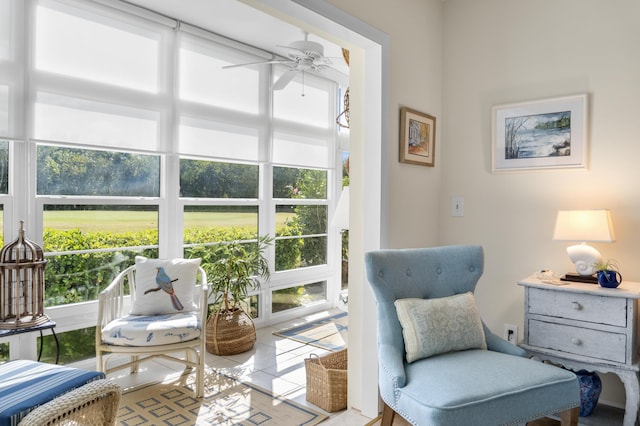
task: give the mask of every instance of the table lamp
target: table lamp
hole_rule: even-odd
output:
[[[596,271],[595,264],[602,262],[602,256],[596,249],[586,244],[588,242],[614,242],[615,238],[609,210],[604,209],[598,210],[560,210],[557,215],[553,237],[553,240],[564,241],[575,241],[581,243],[567,247],[567,252],[576,269],[577,274],[567,273],[562,279],[566,281],[573,281],[597,283],[597,278],[593,275]]]

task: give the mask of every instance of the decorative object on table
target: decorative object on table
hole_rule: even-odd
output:
[[[594,265],[598,282],[602,287],[611,288],[617,288],[622,281],[622,276],[618,269],[617,263],[613,260],[607,260]]]
[[[306,381],[306,400],[328,412],[333,412],[345,409],[347,406],[347,373],[348,354],[347,349],[344,349],[321,357],[311,353],[310,357],[305,359]]]
[[[567,252],[576,269],[577,274],[566,274],[563,280],[593,283],[598,283],[597,278],[593,275],[596,271],[596,265],[602,262],[602,257],[598,250],[586,244],[586,242],[614,242],[615,239],[611,217],[609,210],[601,209],[597,210],[562,210],[558,211],[552,240],[565,241],[576,241],[582,243],[567,247]]]
[[[242,308],[242,304],[246,302],[250,291],[259,288],[261,279],[267,281],[270,277],[269,267],[264,252],[273,239],[267,236],[261,236],[254,247],[247,247],[248,243],[239,243],[235,242],[222,247],[223,252],[215,262],[202,264],[210,280],[210,303],[213,296],[212,306],[207,320],[206,347],[208,352],[218,355],[230,355],[245,352],[253,348],[256,340],[255,326],[250,315]]]
[[[597,404],[602,388],[602,383],[600,378],[596,372],[590,372],[586,370],[580,370],[574,373],[578,376],[580,387],[581,403],[579,416],[584,417],[591,415]]]
[[[0,252],[0,329],[12,329],[35,326],[46,323],[50,320],[44,313],[44,271],[47,262],[44,258],[43,249],[35,243],[25,238],[24,222],[20,221],[19,235],[16,240],[4,246]]]
[[[587,168],[587,116],[587,94],[555,98],[528,102],[500,105],[492,107],[492,172],[496,172],[567,168]]]
[[[405,107],[400,108],[400,156],[399,161],[404,163],[434,167],[435,151],[436,117]]]

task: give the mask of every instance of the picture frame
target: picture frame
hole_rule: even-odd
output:
[[[403,163],[434,167],[435,151],[436,117],[405,107],[400,108],[400,120],[399,161]]]
[[[586,94],[562,97],[526,102],[492,106],[492,173],[504,172],[570,168],[587,168],[588,134],[587,106],[588,99]]]

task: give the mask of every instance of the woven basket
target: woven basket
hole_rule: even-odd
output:
[[[217,355],[231,355],[245,352],[253,348],[256,341],[256,335],[255,326],[250,316],[241,309],[237,309],[233,311],[220,312],[211,314],[207,322],[206,337],[206,348],[208,352]]]
[[[306,379],[306,400],[328,412],[333,412],[345,409],[347,406],[347,348],[343,350],[320,357],[315,354],[311,354],[310,357],[305,359]]]

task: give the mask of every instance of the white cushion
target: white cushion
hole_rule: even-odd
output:
[[[487,349],[485,336],[480,315],[472,293],[468,292],[448,297],[429,299],[399,299],[395,301],[396,310],[403,330],[407,362],[411,363],[416,360],[447,352],[469,349]]]
[[[136,315],[149,315],[173,313],[193,310],[197,308],[194,302],[195,288],[200,259],[148,259],[138,255],[135,260],[136,266],[135,280],[136,284],[135,293],[135,300],[130,313]],[[159,287],[156,283],[157,274],[164,272],[167,283],[167,288],[175,292],[174,296]]]
[[[201,325],[196,312],[185,312],[173,314],[146,316],[128,315],[110,322],[102,331],[102,341],[107,344],[122,346],[153,346],[184,342],[198,338],[200,334]]]

